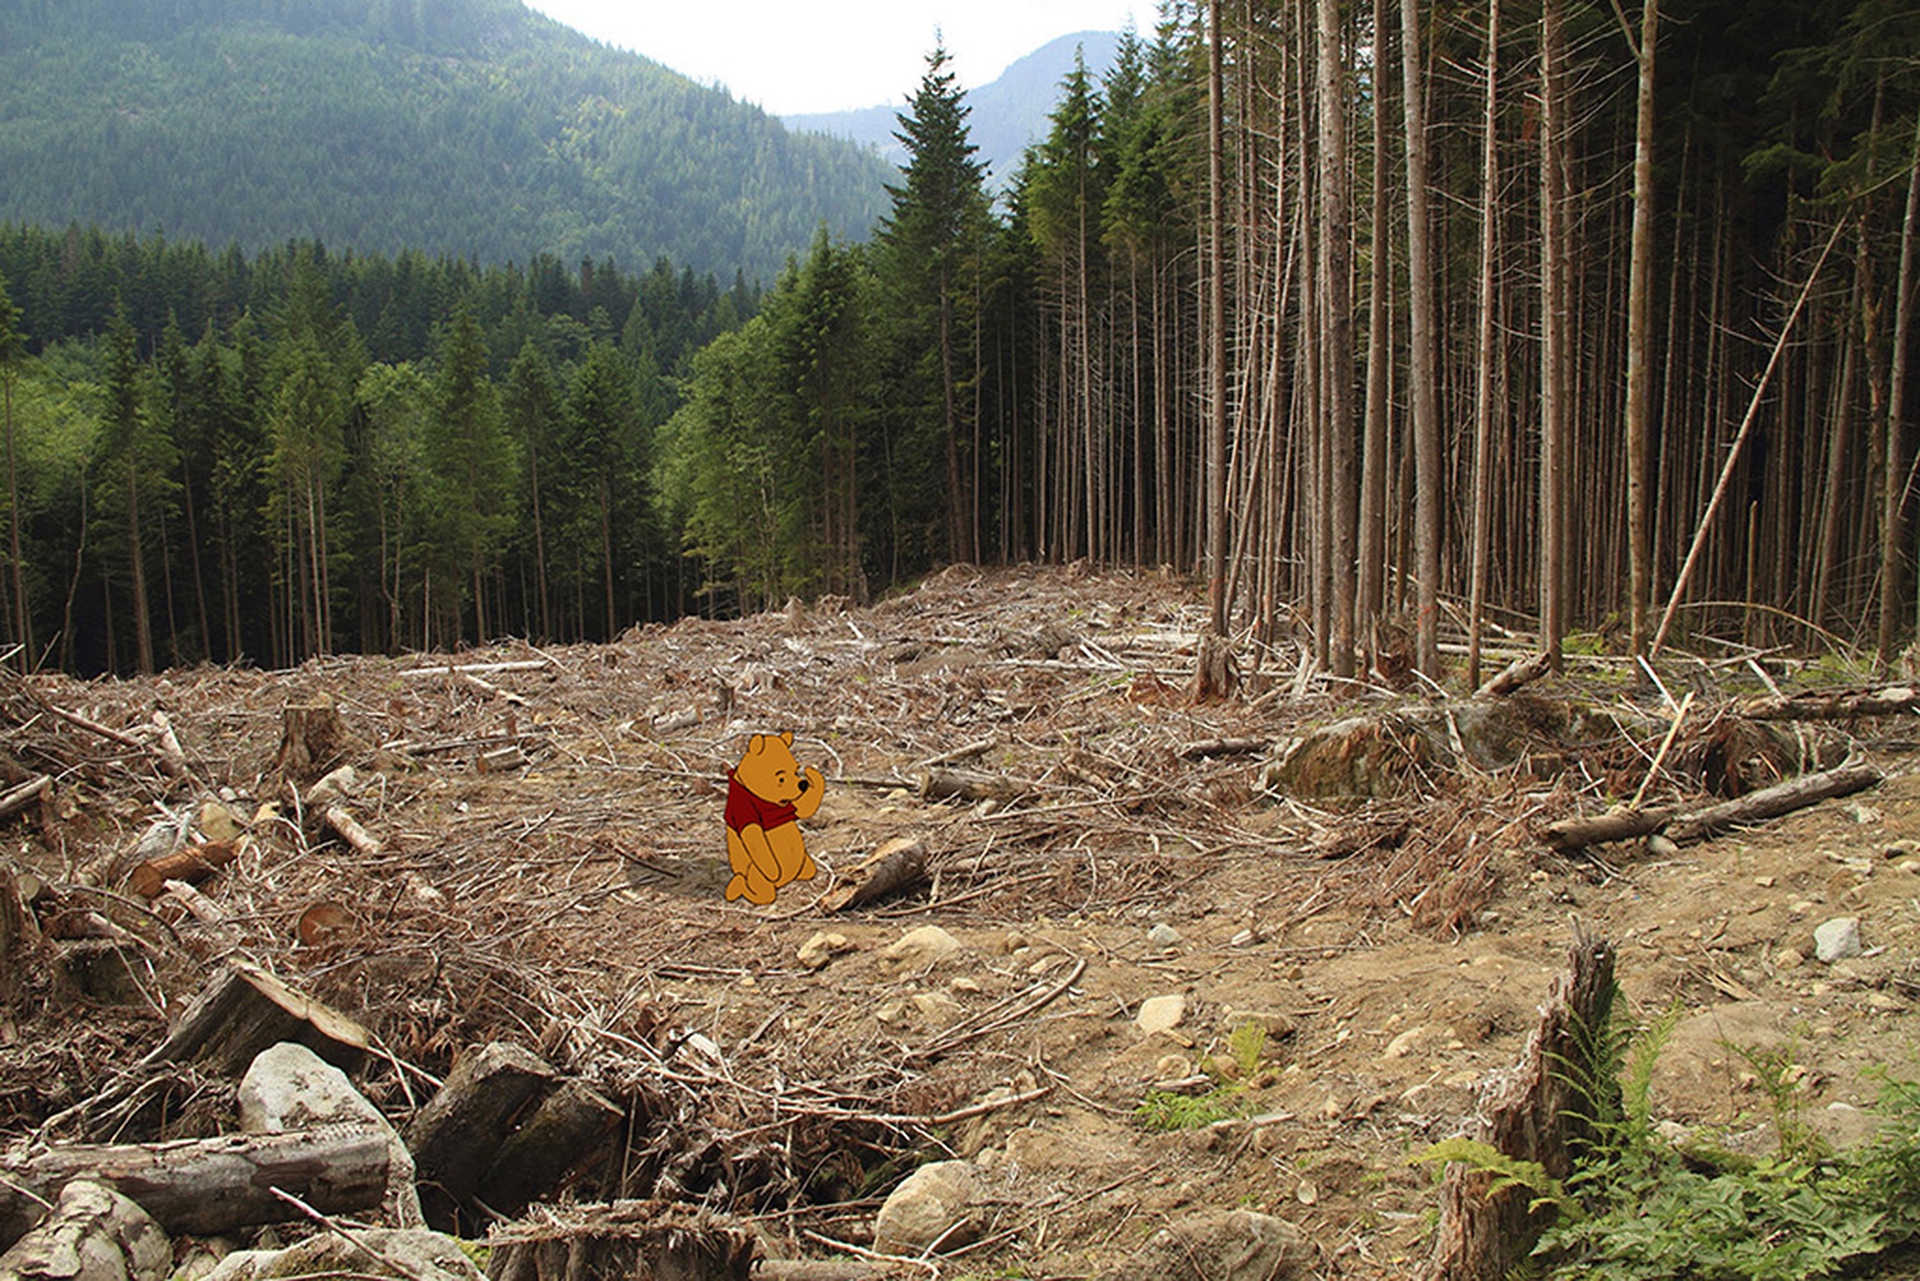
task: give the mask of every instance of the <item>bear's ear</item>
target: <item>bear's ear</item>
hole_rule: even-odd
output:
[[[765,749],[765,737],[759,734],[754,734],[751,739],[748,749],[748,756],[760,755]]]
[[[793,742],[794,736],[792,731],[781,733],[780,737],[783,743],[790,748]]]

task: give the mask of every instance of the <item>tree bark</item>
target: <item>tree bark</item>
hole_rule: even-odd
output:
[[[492,1281],[573,1281],[581,1277],[697,1278],[701,1281],[748,1281],[757,1249],[756,1238],[744,1225],[676,1203],[653,1201],[623,1201],[608,1205],[576,1208],[572,1213],[591,1212],[573,1222],[548,1222],[534,1228],[516,1226],[511,1233],[490,1237],[491,1254],[487,1272]]]
[[[1900,627],[1905,505],[1913,478],[1902,475],[1906,468],[1904,438],[1916,266],[1916,240],[1920,238],[1920,118],[1917,117],[1914,149],[1902,225],[1900,261],[1896,276],[1896,300],[1886,424],[1886,482],[1882,523],[1878,648],[1881,664],[1892,663]]]
[[[1486,1110],[1468,1125],[1467,1137],[1477,1139],[1516,1159],[1538,1162],[1556,1180],[1571,1174],[1575,1149],[1592,1135],[1588,1119],[1602,1114],[1584,1085],[1606,1082],[1606,1065],[1599,1057],[1615,994],[1613,948],[1576,921],[1568,971],[1556,978],[1545,1009],[1524,1050],[1518,1069]],[[1525,1258],[1551,1218],[1551,1211],[1531,1209],[1526,1188],[1511,1187],[1497,1194],[1489,1191],[1495,1176],[1456,1163],[1448,1167],[1441,1195],[1441,1215],[1434,1258],[1427,1275],[1433,1281],[1497,1281]]]
[[[926,851],[924,843],[916,838],[896,838],[885,843],[859,864],[841,876],[839,883],[821,897],[819,908],[826,911],[842,911],[862,905],[918,884],[926,875]]]
[[[1473,471],[1474,498],[1469,596],[1467,683],[1471,688],[1480,684],[1481,642],[1488,582],[1492,515],[1492,424],[1494,408],[1493,369],[1497,333],[1495,315],[1498,191],[1498,55],[1500,32],[1500,0],[1489,0],[1483,129],[1478,341],[1475,371],[1475,413]]]
[[[1435,286],[1430,247],[1429,159],[1422,63],[1419,0],[1401,0],[1403,101],[1402,112],[1407,149],[1408,249],[1410,329],[1409,371],[1416,477],[1415,516],[1418,583],[1415,662],[1417,670],[1436,681],[1440,676],[1438,636],[1441,547],[1441,487],[1443,482],[1434,334]]]
[[[273,1187],[292,1193],[324,1213],[345,1213],[378,1207],[386,1191],[390,1156],[386,1134],[372,1126],[334,1126],[268,1135],[235,1135],[152,1144],[76,1145],[48,1149],[26,1158],[0,1157],[0,1241],[11,1244],[39,1218],[42,1201],[52,1201],[68,1182],[84,1178],[107,1184],[134,1201],[171,1233],[217,1234],[293,1217],[286,1204],[272,1194]]]
[[[1629,289],[1626,386],[1627,486],[1629,540],[1630,646],[1635,655],[1645,653],[1652,575],[1647,451],[1649,438],[1653,269],[1653,156],[1655,113],[1655,50],[1658,21],[1658,0],[1643,0],[1641,29],[1636,51],[1638,75],[1632,234]]]
[[[406,1130],[405,1141],[414,1156],[428,1222],[443,1227],[457,1218],[458,1207],[474,1194],[484,1176],[491,1169],[505,1139],[559,1078],[554,1068],[530,1052],[509,1043],[491,1043],[478,1052],[461,1057],[439,1091],[420,1111]]]
[[[260,1051],[286,1040],[307,1046],[322,1058],[351,1074],[363,1063],[371,1048],[369,1032],[345,1015],[297,991],[257,966],[241,961],[230,961],[189,1005],[162,1044],[140,1060],[144,1066],[165,1062],[202,1062],[219,1074],[233,1076],[245,1070]]]

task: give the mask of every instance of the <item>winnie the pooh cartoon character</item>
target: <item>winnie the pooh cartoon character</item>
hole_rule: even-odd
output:
[[[796,820],[810,817],[819,809],[825,784],[817,768],[800,769],[791,751],[792,732],[777,735],[754,735],[740,763],[730,773],[724,814],[728,855],[733,874],[724,894],[728,902],[743,897],[759,906],[774,902],[777,889],[793,881],[812,879],[817,869],[807,852]]]

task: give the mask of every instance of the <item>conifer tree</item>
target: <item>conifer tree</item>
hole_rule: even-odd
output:
[[[21,314],[8,294],[4,277],[0,277],[0,416],[4,422],[9,514],[9,580],[12,602],[13,640],[22,647],[21,662],[23,669],[30,668],[32,661],[31,615],[25,593],[21,535],[20,489],[18,480],[14,431],[14,387],[26,354],[25,336],[19,330]]]
[[[887,187],[893,206],[877,231],[882,276],[891,295],[897,348],[893,363],[900,386],[901,437],[908,457],[935,441],[944,453],[946,542],[948,555],[957,561],[979,558],[978,425],[970,395],[978,373],[973,363],[976,279],[990,208],[976,146],[969,139],[967,106],[943,45],[936,44],[908,110],[898,116],[900,141],[910,156],[900,184]]]

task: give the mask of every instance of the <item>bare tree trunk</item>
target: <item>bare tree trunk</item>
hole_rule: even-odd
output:
[[[1568,242],[1565,225],[1566,179],[1564,160],[1567,105],[1564,96],[1564,0],[1544,0],[1541,18],[1541,100],[1539,125],[1541,229],[1541,313],[1540,606],[1541,645],[1558,670],[1565,630],[1565,455],[1568,443],[1569,345],[1565,277]]]
[[[1387,298],[1392,287],[1386,158],[1389,152],[1384,83],[1377,83],[1373,114],[1372,213],[1365,432],[1361,470],[1358,588],[1358,603],[1364,632],[1385,608],[1387,503],[1387,443],[1392,407],[1387,393],[1392,341]],[[1387,24],[1385,0],[1373,0],[1373,19],[1376,43],[1385,44]],[[1384,50],[1375,49],[1376,61]]]
[[[1645,652],[1652,574],[1647,487],[1647,466],[1653,254],[1653,173],[1655,58],[1659,0],[1643,0],[1641,31],[1637,48],[1638,82],[1628,320],[1626,388],[1627,477],[1630,617],[1630,644],[1635,655]]]
[[[1229,604],[1226,592],[1227,533],[1226,484],[1228,435],[1226,314],[1224,253],[1225,209],[1223,139],[1223,47],[1221,0],[1210,0],[1209,17],[1208,112],[1209,127],[1208,285],[1209,313],[1209,423],[1207,509],[1210,628],[1215,636],[1224,640],[1229,632]]]
[[[1410,343],[1410,376],[1416,477],[1416,557],[1419,576],[1415,658],[1417,669],[1436,681],[1440,675],[1438,640],[1442,466],[1434,335],[1435,288],[1429,241],[1430,223],[1428,187],[1429,145],[1426,131],[1419,0],[1402,0],[1403,119],[1407,152]]]
[[[1326,511],[1331,520],[1332,596],[1331,668],[1337,677],[1354,675],[1357,511],[1355,484],[1353,305],[1351,271],[1352,238],[1346,122],[1345,81],[1338,0],[1318,0],[1319,155],[1324,295],[1326,303],[1323,380],[1329,437]]]
[[[1487,587],[1492,511],[1491,443],[1493,408],[1493,371],[1495,339],[1495,271],[1497,244],[1498,137],[1497,133],[1499,17],[1501,0],[1489,0],[1483,145],[1478,344],[1476,368],[1474,463],[1474,517],[1470,585],[1467,685],[1473,689],[1480,686],[1481,636]]]
[[[1902,226],[1900,262],[1896,278],[1896,302],[1886,424],[1886,484],[1882,525],[1878,649],[1881,663],[1891,663],[1898,636],[1905,499],[1912,480],[1902,475],[1905,468],[1903,438],[1915,278],[1915,242],[1920,230],[1920,120],[1917,124],[1914,153]]]

